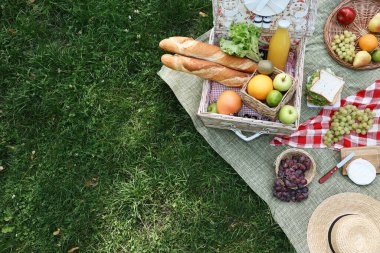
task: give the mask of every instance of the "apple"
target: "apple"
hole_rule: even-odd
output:
[[[276,90],[271,90],[273,91],[270,91],[266,98],[266,100],[267,104],[271,107],[274,107],[278,105],[281,101],[283,97],[282,93],[280,91]]]
[[[285,105],[280,109],[279,116],[279,120],[284,124],[292,124],[296,121],[298,117],[298,113],[294,106],[289,105]]]
[[[349,7],[344,7],[340,9],[339,9],[336,16],[338,22],[343,25],[347,25],[351,24],[354,20],[356,16],[356,12],[353,8]]]
[[[275,89],[282,92],[289,90],[293,83],[293,80],[291,76],[285,73],[281,73],[277,75],[276,76],[273,81],[273,83],[274,89]]]

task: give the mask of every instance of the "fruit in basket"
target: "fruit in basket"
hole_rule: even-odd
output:
[[[373,127],[375,114],[371,109],[367,108],[364,110],[359,110],[356,106],[352,105],[345,105],[333,114],[330,129],[328,130],[323,138],[323,143],[328,147],[337,142],[342,140],[345,134],[350,134],[353,130],[358,134],[365,134]]]
[[[352,63],[355,56],[355,45],[356,35],[349,31],[345,30],[342,34],[336,34],[332,43],[331,44],[331,49],[337,54],[340,59],[346,62]]]
[[[276,179],[275,180],[273,190],[273,195],[280,200],[288,202],[291,201],[295,202],[304,200],[308,197],[308,193],[307,180],[305,176],[305,172],[310,169],[312,163],[309,157],[302,155],[297,155],[288,158],[282,159],[280,163]]]
[[[298,117],[298,113],[294,106],[289,105],[285,105],[280,109],[279,116],[279,120],[284,124],[292,124],[296,121]]]
[[[259,73],[263,74],[268,75],[272,74],[274,70],[274,67],[271,61],[267,60],[262,60],[260,61],[259,61],[257,69]]]
[[[379,42],[376,36],[372,34],[365,34],[359,38],[358,43],[359,46],[362,50],[367,51],[369,52],[374,50],[374,49],[378,47],[379,43]]]
[[[353,66],[356,68],[362,67],[368,65],[371,61],[371,55],[366,51],[359,51],[356,55],[353,64]]]
[[[282,93],[280,91],[276,90],[271,90],[273,91],[270,91],[266,99],[267,104],[271,107],[274,107],[278,105],[281,101],[283,97]]]
[[[368,24],[368,27],[369,31],[373,32],[374,33],[379,33],[380,31],[380,13],[377,13],[370,21]]]
[[[273,82],[271,78],[266,75],[261,74],[254,76],[249,82],[249,83],[247,87],[247,91],[249,95],[259,100],[265,100],[269,93],[269,92],[273,90]]]
[[[273,83],[274,89],[275,89],[282,92],[289,90],[292,85],[293,81],[292,77],[289,75],[285,73],[281,73],[277,75],[276,76],[273,81]]]
[[[343,7],[338,10],[336,17],[338,22],[343,25],[348,25],[354,22],[356,16],[356,12],[353,8],[349,7]]]
[[[217,104],[215,101],[214,103],[212,103],[208,106],[207,111],[207,112],[214,113],[218,113],[217,110]]]
[[[239,112],[242,106],[242,102],[241,98],[235,91],[227,90],[226,89],[219,97],[217,101],[217,112],[220,114],[230,115]]]
[[[372,60],[372,61],[377,63],[380,62],[380,50],[373,50],[375,51],[371,54]]]

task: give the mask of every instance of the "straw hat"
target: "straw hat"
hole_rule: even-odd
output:
[[[380,253],[380,202],[368,196],[356,193],[341,193],[328,198],[317,207],[309,221],[307,235],[307,239],[309,247],[310,253]]]

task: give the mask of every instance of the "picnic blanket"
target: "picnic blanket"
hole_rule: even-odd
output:
[[[202,79],[189,74],[173,71],[164,67],[157,73],[171,88],[181,104],[189,114],[197,130],[217,153],[230,164],[249,186],[268,204],[275,219],[284,231],[297,251],[301,253],[309,252],[307,244],[306,232],[309,219],[315,208],[325,199],[333,195],[343,192],[357,192],[369,195],[380,200],[380,176],[371,185],[364,187],[355,186],[348,178],[335,173],[325,184],[320,185],[316,180],[310,184],[310,197],[305,201],[298,203],[289,203],[281,202],[272,196],[272,188],[275,175],[273,164],[278,154],[285,150],[288,146],[271,146],[270,142],[274,136],[266,135],[248,143],[241,140],[232,131],[207,128],[196,114],[199,106],[202,88]],[[314,70],[329,67],[339,76],[343,76],[346,81],[346,86],[341,97],[346,97],[366,88],[380,78],[380,69],[367,71],[356,71],[345,68],[337,64],[328,54],[325,48],[323,36],[324,23],[330,13],[341,0],[318,0],[318,16],[314,35],[308,39],[304,71],[305,81],[307,76],[312,74]],[[317,171],[316,178],[320,177],[337,164],[340,156],[338,152],[327,149],[308,149],[307,151],[313,156],[317,164]],[[306,101],[303,97],[302,105],[301,122],[315,116],[319,113],[319,109],[311,109],[306,107]],[[198,39],[207,41],[208,33]]]

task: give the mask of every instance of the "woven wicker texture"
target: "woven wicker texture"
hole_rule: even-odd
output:
[[[299,149],[292,148],[287,150],[286,150],[280,154],[277,158],[275,162],[275,173],[277,176],[279,169],[279,165],[280,167],[281,160],[288,158],[292,158],[293,156],[304,155],[308,157],[311,161],[311,165],[310,169],[305,172],[305,177],[307,181],[307,184],[305,185],[309,185],[312,181],[315,175],[317,167],[315,162],[313,158],[310,154],[303,150]]]
[[[246,83],[242,88],[240,92],[242,99],[247,106],[253,109],[262,115],[269,118],[275,121],[278,117],[278,113],[282,106],[283,106],[289,102],[292,98],[292,97],[296,90],[297,85],[300,85],[295,77],[294,79],[293,77],[293,83],[291,87],[284,95],[280,103],[275,107],[269,107],[268,105],[261,101],[251,96],[247,93],[247,89],[249,82]],[[275,69],[271,76],[272,80],[274,79],[276,75],[277,75],[284,72],[278,69]],[[252,78],[258,74],[256,71],[252,76]],[[301,93],[297,93],[298,96],[301,96]]]
[[[370,33],[367,28],[368,23],[375,14],[380,12],[380,0],[346,0],[336,6],[327,19],[325,25],[324,30],[324,34],[325,44],[328,52],[332,58],[340,64],[348,68],[359,70],[364,70],[371,69],[380,68],[380,63],[376,63],[372,62],[365,66],[358,68],[353,67],[352,63],[348,63],[340,59],[336,53],[331,49],[331,44],[334,40],[334,35],[338,34],[342,34],[344,30],[352,31],[357,37],[356,44],[358,39],[365,34]],[[336,19],[336,14],[338,10],[343,7],[350,7],[356,10],[357,15],[353,23],[348,26],[343,26],[338,23]],[[356,48],[356,52],[361,50],[357,45]],[[376,36],[379,38],[379,35]]]
[[[273,216],[291,241],[298,253],[309,253],[306,234],[308,222],[314,210],[322,201],[331,196],[343,192],[359,192],[380,199],[380,176],[371,185],[364,187],[359,187],[353,184],[348,178],[336,173],[325,183],[321,185],[315,180],[309,185],[310,195],[308,199],[299,203],[286,203],[273,198],[272,190],[275,174],[273,170],[273,164],[276,158],[287,147],[272,147],[269,143],[273,136],[265,135],[249,143],[242,141],[231,131],[206,127],[202,121],[197,115],[202,94],[203,80],[193,75],[177,72],[164,67],[159,72],[160,76],[169,86],[194,123],[196,130],[200,133],[199,138],[203,137],[216,152],[234,169],[259,197],[263,199],[269,206]],[[318,16],[314,35],[308,39],[305,56],[304,79],[305,84],[307,76],[312,74],[316,69],[329,67],[339,76],[343,76],[347,82],[341,97],[345,97],[365,88],[380,78],[380,69],[357,71],[346,68],[335,62],[328,54],[324,44],[323,29],[327,18],[340,0],[318,0]],[[317,167],[315,178],[319,178],[339,162],[340,156],[338,152],[324,149],[306,150],[315,160]],[[319,113],[319,109],[311,109],[306,107],[306,98],[302,96],[301,122]],[[199,38],[199,40],[207,41],[210,33],[206,33]]]

